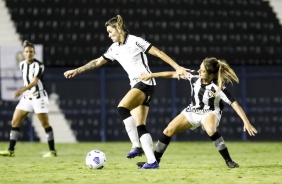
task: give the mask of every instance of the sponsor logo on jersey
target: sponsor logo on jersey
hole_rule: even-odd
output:
[[[136,45],[143,50],[144,50],[143,46],[142,46],[137,42],[136,41]]]

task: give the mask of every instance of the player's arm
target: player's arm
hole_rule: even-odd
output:
[[[103,65],[108,61],[106,60],[101,56],[102,57],[100,57],[96,59],[92,60],[83,66],[80,67],[72,70],[67,70],[69,71],[64,72],[64,76],[67,78],[71,78],[81,73],[82,73],[98,68]]]
[[[145,81],[150,79],[153,78],[178,78],[178,76],[176,72],[168,71],[164,71],[166,72],[149,73],[142,73],[140,77],[139,76],[140,80],[145,80]]]
[[[161,59],[167,63],[174,68],[176,72],[178,77],[176,78],[180,79],[180,76],[186,76],[187,74],[186,70],[190,70],[188,69],[187,69],[178,65],[175,61],[168,56],[168,55],[157,48],[153,46],[152,45],[148,52],[150,54]]]
[[[27,90],[31,89],[32,87],[36,86],[39,80],[39,78],[38,77],[34,77],[32,82],[30,83],[26,86],[16,91],[15,92],[13,96],[15,97],[13,98],[18,98],[21,94]]]
[[[236,112],[242,120],[244,123],[244,129],[242,130],[247,131],[248,131],[249,135],[254,136],[256,136],[254,135],[258,132],[251,124],[245,113],[241,107],[237,102],[238,101],[234,101],[231,105],[232,107]]]

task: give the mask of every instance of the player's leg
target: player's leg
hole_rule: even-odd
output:
[[[213,113],[209,113],[205,119],[203,121],[203,125],[205,130],[210,137],[214,144],[217,149],[221,155],[224,159],[226,163],[229,168],[235,168],[240,166],[232,160],[228,151],[227,147],[223,138],[219,132],[218,133],[217,128],[219,121],[218,117]]]
[[[41,123],[46,133],[47,140],[50,152],[49,152],[42,156],[45,157],[52,157],[57,156],[57,154],[55,148],[54,134],[52,126],[49,123],[49,118],[47,113],[38,113],[37,116]]]
[[[27,116],[29,112],[24,111],[19,109],[15,109],[12,120],[11,124],[10,139],[9,144],[9,148],[7,150],[1,151],[0,152],[0,156],[14,156],[14,152],[16,143],[20,135],[20,126],[23,121]]]
[[[156,159],[159,164],[160,162],[160,161],[169,144],[170,144],[171,138],[176,134],[184,131],[192,127],[192,126],[189,121],[188,121],[186,116],[182,113],[181,113],[173,119],[164,130],[163,133],[158,140],[156,146],[154,153]],[[143,162],[137,162],[137,166],[140,167],[145,163]]]
[[[142,169],[155,169],[159,167],[153,152],[153,143],[152,138],[146,126],[146,119],[148,114],[149,108],[149,107],[144,105],[140,105],[140,106],[136,108],[134,112],[137,125],[137,128],[140,141],[145,154],[147,159],[147,162],[143,165]]]
[[[139,109],[142,108],[141,104],[140,106],[137,107],[131,110],[130,112],[136,124],[135,123],[136,129],[135,129],[137,132],[134,134],[137,135],[138,139],[138,140],[135,141],[135,145],[137,146],[133,146],[131,150],[127,155],[128,158],[132,158],[136,155],[141,156],[145,153],[144,152],[140,144],[140,140],[138,134],[138,129],[136,128],[141,124],[138,122],[144,122],[144,125],[146,120],[147,115],[142,116],[141,113],[142,111]],[[147,110],[148,112],[148,109]]]
[[[120,102],[117,108],[117,111],[122,120],[123,120],[127,133],[132,144],[132,149],[127,155],[128,158],[134,158],[135,156],[139,156],[143,153],[142,149],[140,149],[139,137],[138,136],[136,122],[134,118],[131,114],[131,110],[134,114],[135,110],[132,109],[134,109],[140,105],[144,101],[146,96],[143,92],[138,89],[133,88],[126,94]]]
[[[44,91],[43,93],[41,90],[40,95],[42,96],[38,99],[33,99],[32,104],[34,111],[36,114],[40,122],[46,133],[46,134],[48,145],[50,152],[49,152],[42,156],[45,157],[53,157],[57,156],[57,151],[56,153],[55,147],[54,134],[53,129],[49,122],[49,118],[48,114],[49,110],[49,100],[46,92]]]
[[[171,139],[174,135],[184,131],[192,127],[192,126],[184,115],[184,114],[181,113],[173,119],[164,130],[162,135],[160,137],[156,145],[155,154],[156,158],[159,163],[162,156],[169,144],[171,140]]]

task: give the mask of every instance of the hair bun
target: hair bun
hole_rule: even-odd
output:
[[[23,43],[23,45],[24,47],[28,45],[29,44],[28,40],[25,40]]]

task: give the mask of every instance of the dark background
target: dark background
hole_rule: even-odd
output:
[[[166,53],[182,66],[197,70],[202,60],[207,57],[215,57],[226,60],[236,72],[240,79],[240,84],[228,85],[229,89],[243,107],[251,122],[260,131],[256,137],[251,138],[242,132],[243,122],[227,104],[218,130],[229,140],[272,141],[282,140],[282,117],[281,113],[282,95],[281,79],[282,63],[282,37],[281,26],[272,9],[267,1],[257,0],[161,0],[154,1],[148,0],[139,1],[127,0],[116,1],[90,0],[6,0],[6,4],[20,36],[21,40],[28,40],[35,44],[40,44],[44,46],[43,56],[46,67],[44,79],[49,94],[54,93],[59,95],[59,105],[69,122],[79,141],[119,141],[128,140],[123,124],[116,113],[116,107],[120,100],[129,89],[129,82],[125,73],[118,63],[110,63],[95,71],[87,73],[71,80],[66,80],[62,73],[68,69],[80,66],[92,59],[100,57],[107,49],[111,43],[104,25],[106,21],[118,14],[122,16],[129,29],[131,34],[142,37]],[[147,124],[155,141],[166,125],[185,107],[190,103],[190,89],[189,82],[170,79],[157,79],[158,84],[149,114]],[[16,102],[0,101],[0,140],[9,140],[10,123]],[[176,136],[174,140],[209,140],[204,131],[199,128],[193,131],[187,131]],[[159,59],[149,56],[149,63],[153,72],[172,69]],[[33,130],[28,121],[22,127],[22,134],[21,140],[28,141],[34,132],[24,130]],[[35,135],[34,141],[38,140]]]

